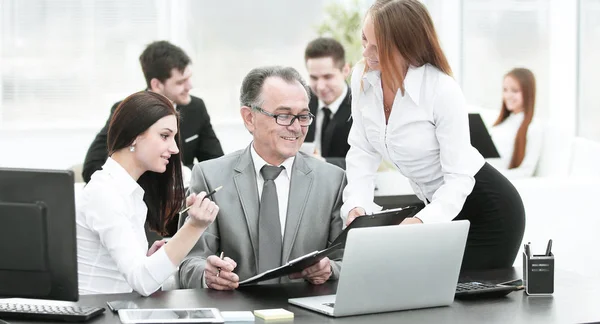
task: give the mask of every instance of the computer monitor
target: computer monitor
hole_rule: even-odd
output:
[[[0,251],[0,297],[14,297],[77,301],[78,297],[76,236],[74,189],[74,177],[72,171],[18,169],[0,168]]]

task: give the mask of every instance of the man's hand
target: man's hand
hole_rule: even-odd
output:
[[[402,221],[400,225],[421,224],[423,223],[422,220],[416,217],[409,217],[411,218],[406,218]]]
[[[232,290],[238,288],[239,284],[239,276],[233,272],[237,265],[235,261],[228,257],[221,259],[217,255],[212,255],[207,258],[206,266],[204,272],[204,278],[207,286],[212,289],[219,290]]]
[[[316,264],[305,269],[301,272],[289,275],[289,279],[296,279],[303,278],[315,285],[323,284],[329,279],[332,274],[332,270],[329,257],[325,257]]]
[[[164,240],[156,240],[147,252],[147,255],[148,257],[155,253],[158,250],[168,242]]]
[[[366,213],[365,209],[361,207],[355,207],[349,212],[348,217],[346,221],[346,226],[347,226],[357,217],[365,215]]]

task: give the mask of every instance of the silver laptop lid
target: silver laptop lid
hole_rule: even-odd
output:
[[[440,306],[447,306],[453,301],[470,223],[466,220],[443,223],[378,227],[353,229],[349,232],[344,254],[342,268],[337,289],[334,312],[334,316],[342,316]]]

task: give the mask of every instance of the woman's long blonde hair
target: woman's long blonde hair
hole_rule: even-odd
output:
[[[431,18],[425,6],[419,0],[377,0],[371,7],[368,12],[373,22],[378,47],[382,81],[393,89],[401,89],[404,95],[404,78],[409,65],[418,67],[429,63],[448,75],[452,75],[452,71],[442,50]],[[401,59],[396,56],[400,55]]]

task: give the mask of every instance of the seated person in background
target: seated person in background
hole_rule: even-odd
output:
[[[158,241],[149,249],[143,225],[148,222],[152,229],[161,232],[165,230],[165,225],[179,213],[184,197],[181,173],[181,156],[179,152],[178,114],[169,100],[162,95],[151,92],[138,92],[125,99],[114,112],[108,127],[108,147],[110,156],[100,170],[94,174],[84,189],[77,203],[77,243],[79,288],[80,294],[128,293],[133,290],[146,296],[160,288],[164,281],[176,271],[177,267],[209,225],[213,222],[218,210],[214,202],[204,198],[205,192],[194,194],[187,198],[186,205],[190,206],[188,220],[166,245],[164,241]]]
[[[523,68],[515,68],[505,76],[503,84],[503,101],[501,111],[494,125],[489,131],[500,155],[500,159],[495,161],[489,160],[493,165],[508,178],[513,179],[533,176],[541,153],[542,137],[542,131],[533,121],[536,91],[535,77],[530,70]]]
[[[348,85],[345,80],[350,72],[349,66],[345,61],[345,52],[343,46],[333,38],[317,38],[308,44],[305,51],[305,63],[310,77],[309,84],[313,94],[310,101],[309,106],[311,113],[316,116],[315,120],[308,130],[306,137],[306,142],[314,142],[315,153],[323,157],[329,162],[336,164],[335,159],[343,161],[350,147],[348,143],[348,135],[352,125],[351,114],[351,93]]]
[[[202,161],[222,156],[223,152],[221,145],[213,130],[207,110],[202,99],[190,95],[189,92],[192,88],[191,80],[192,72],[190,59],[182,49],[166,41],[157,41],[148,45],[139,58],[146,82],[147,90],[164,95],[173,102],[181,117],[181,127],[180,134],[183,141],[182,154],[182,161],[185,166],[184,171],[189,174],[195,158]],[[116,102],[111,109],[110,115],[105,125],[96,136],[86,154],[82,175],[85,182],[89,182],[93,173],[101,168],[107,159],[108,154],[107,145],[107,132],[109,123],[116,108],[121,102]]]
[[[204,161],[194,166],[190,187],[191,192],[205,191],[224,186],[214,197],[216,202],[222,202],[217,221],[210,226],[181,265],[179,270],[180,286],[184,288],[208,287],[219,290],[228,290],[237,288],[240,281],[284,264],[293,259],[314,251],[327,248],[342,231],[342,220],[339,213],[342,202],[342,194],[346,181],[343,169],[298,152],[314,117],[308,109],[310,91],[296,70],[288,67],[264,67],[254,69],[244,78],[240,94],[241,114],[245,125],[253,137],[253,141],[247,148],[210,161]],[[327,258],[297,274],[264,282],[265,283],[288,282],[294,279],[304,279],[314,284],[319,284],[339,278],[342,250],[331,259]],[[222,261],[218,255],[222,252],[226,256]]]

